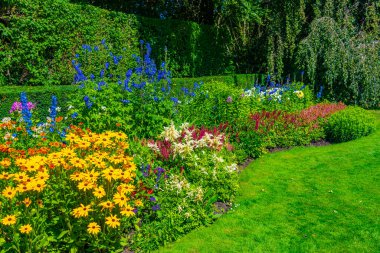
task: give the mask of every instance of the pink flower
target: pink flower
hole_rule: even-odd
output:
[[[9,113],[13,113],[15,111],[21,112],[22,110],[22,106],[21,102],[17,101],[13,103],[9,112]],[[35,108],[36,106],[37,105],[31,102],[28,102],[27,105],[28,110],[31,110]]]

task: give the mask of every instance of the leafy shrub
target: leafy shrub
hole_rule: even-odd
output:
[[[369,112],[359,107],[348,107],[348,108],[333,115],[329,118],[325,126],[325,130],[326,134],[328,140],[335,142],[343,142],[352,140],[368,135],[373,132],[375,128],[373,115]]]

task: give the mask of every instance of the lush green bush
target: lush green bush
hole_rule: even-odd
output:
[[[1,44],[0,59],[0,86],[9,85],[48,85],[69,84],[73,82],[73,75],[74,71],[71,65],[71,61],[78,49],[83,48],[83,58],[85,51],[90,51],[88,47],[82,45],[89,44],[101,46],[100,42],[105,38],[110,47],[115,47],[114,54],[123,56],[138,52],[136,37],[137,37],[136,17],[132,15],[125,15],[121,13],[111,12],[94,7],[70,4],[66,0],[28,1],[6,1],[6,5],[1,5],[1,17],[4,22],[0,23]],[[123,57],[122,61],[129,60],[125,64],[133,64],[133,60],[128,57]],[[100,57],[105,58],[107,54]],[[96,49],[91,47],[92,51]]]
[[[374,117],[367,111],[359,107],[348,107],[347,109],[339,112],[331,116],[328,120],[326,124],[325,129],[326,135],[328,140],[335,142],[343,142],[353,140],[369,134],[373,132],[375,127],[374,124]]]

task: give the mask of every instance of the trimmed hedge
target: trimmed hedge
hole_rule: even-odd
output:
[[[7,116],[13,102],[20,100],[20,93],[24,91],[27,92],[28,100],[34,103],[38,101],[37,106],[47,113],[39,116],[42,118],[48,116],[48,109],[51,103],[51,95],[57,95],[59,106],[67,104],[70,94],[76,90],[77,86],[75,85],[58,85],[56,86],[9,86],[0,88],[0,119]],[[181,87],[192,87],[195,82],[201,82],[207,83],[215,81],[222,82],[235,87],[245,88],[251,86],[256,80],[260,80],[265,77],[259,74],[252,74],[248,75],[240,74],[239,75],[223,76],[210,76],[195,78],[173,78],[173,88],[180,90]]]
[[[326,124],[325,128],[326,136],[329,141],[336,142],[345,142],[359,138],[371,134],[375,129],[375,120],[373,115],[369,112],[364,109],[359,107],[355,107],[351,106],[344,110],[336,113],[331,116]]]
[[[23,1],[1,1],[0,14],[0,86],[11,85],[67,85],[73,83],[74,70],[71,63],[76,53],[86,57],[81,46],[84,44],[101,47],[101,42],[103,38],[114,54],[122,57],[124,70],[135,65],[132,54],[139,54],[140,50],[137,40],[142,39],[152,44],[153,54],[157,64],[164,60],[168,61],[168,68],[172,70],[174,77],[209,75],[217,75],[233,72],[230,61],[224,55],[223,33],[217,33],[212,27],[184,21],[172,20],[159,20],[147,18],[105,10],[89,5],[72,4],[67,0],[25,0]],[[97,62],[93,62],[83,70],[98,68]],[[100,50],[105,54],[100,57],[110,57],[105,50]]]

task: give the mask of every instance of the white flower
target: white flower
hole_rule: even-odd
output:
[[[74,106],[70,105],[68,106],[68,110],[74,109]]]
[[[164,127],[164,131],[162,132],[160,136],[165,138],[165,140],[170,141],[174,141],[178,138],[180,137],[180,133],[176,129],[173,122],[170,123],[172,124],[168,127]]]
[[[59,112],[61,111],[61,107],[56,107],[56,111]]]
[[[155,142],[150,142],[146,145],[154,151],[157,152],[161,151],[160,150],[158,146]]]
[[[231,173],[235,172],[236,170],[237,172],[237,164],[234,163],[228,166],[226,166],[226,170]]]
[[[11,118],[9,117],[5,117],[2,119],[2,123],[7,123],[11,121]]]
[[[105,106],[101,106],[101,109],[102,111],[106,111],[107,108]]]
[[[191,126],[190,125],[188,122],[186,122],[182,123],[182,124],[179,128],[182,130],[187,129]]]
[[[11,135],[8,131],[4,136],[4,140],[7,140],[11,138]]]

